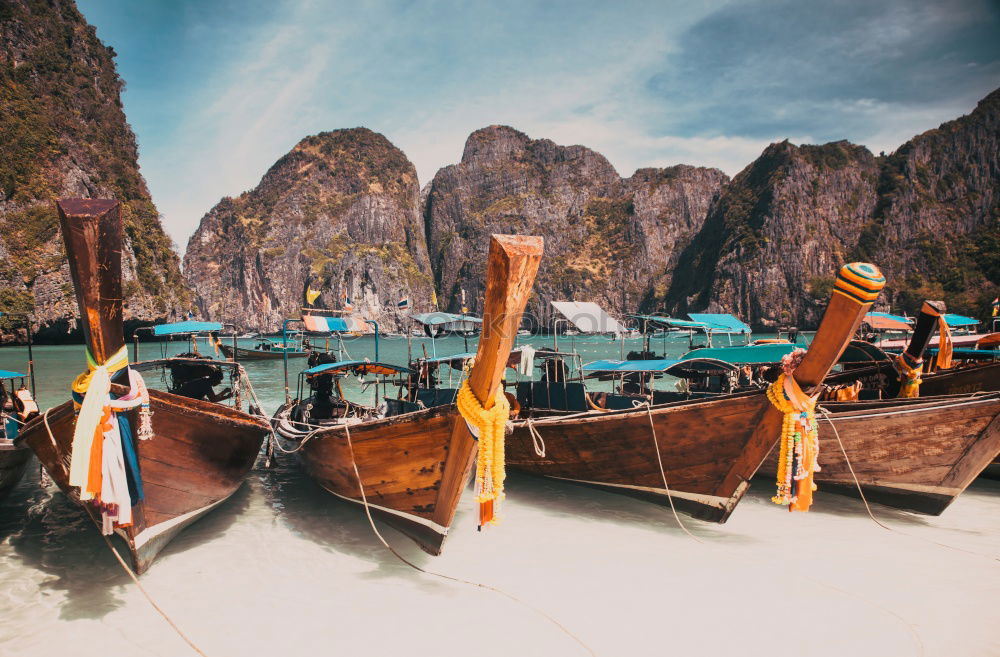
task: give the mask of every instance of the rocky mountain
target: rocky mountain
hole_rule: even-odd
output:
[[[184,260],[185,274],[198,295],[203,317],[234,323],[245,329],[271,330],[279,327],[282,319],[298,315],[306,282],[321,293],[315,306],[339,309],[348,298],[358,312],[388,328],[397,326],[395,305],[402,297],[410,297],[414,310],[430,310],[432,279],[419,209],[419,189],[415,168],[403,153],[380,134],[362,128],[321,133],[304,139],[269,169],[257,187],[235,198],[224,198],[203,219],[190,240]]]
[[[110,197],[122,200],[126,247],[123,255],[127,318],[147,320],[169,318],[173,312],[186,310],[193,297],[184,285],[177,257],[159,222],[158,214],[138,168],[136,140],[124,116],[120,95],[123,83],[116,73],[113,50],[103,45],[70,0],[3,0],[0,4],[0,198],[0,311],[33,313],[41,339],[67,339],[67,331],[76,325],[77,312],[53,203],[58,197]]]
[[[528,312],[537,324],[547,324],[551,300],[597,301],[614,312],[634,311],[651,289],[662,287],[670,280],[677,252],[700,228],[708,207],[728,178],[718,170],[681,166],[664,169],[643,169],[623,180],[602,155],[582,146],[559,146],[546,139],[534,140],[508,126],[493,126],[476,131],[468,138],[460,164],[442,168],[431,181],[424,207],[427,242],[442,310],[459,311],[463,287],[472,312],[480,311],[488,234],[502,232],[544,235],[547,245]]]
[[[889,301],[912,312],[924,298],[943,298],[953,311],[986,319],[992,302],[1000,293],[1000,88],[981,101],[973,112],[911,139],[881,162],[877,203],[861,235],[853,255],[879,263],[887,273]]]
[[[612,312],[661,311],[676,315],[701,310],[736,313],[757,328],[815,327],[829,296],[837,267],[850,260],[867,259],[882,267],[888,279],[883,303],[897,311],[914,312],[923,298],[944,298],[952,310],[985,318],[991,301],[1000,291],[1000,155],[998,150],[1000,91],[992,93],[970,114],[918,136],[892,154],[875,156],[864,147],[843,141],[819,145],[773,144],[731,181],[719,170],[684,166],[640,170],[623,179],[601,154],[582,146],[561,146],[505,126],[490,126],[469,135],[460,163],[442,168],[421,190],[408,159],[381,136],[361,128],[308,137],[268,172],[257,189],[221,203],[206,216],[191,241],[185,263],[207,315],[251,328],[276,328],[279,319],[298,309],[304,282],[311,277],[324,291],[321,303],[336,308],[347,295],[363,313],[392,324],[394,301],[409,295],[421,310],[429,308],[432,288],[442,310],[460,311],[463,289],[471,312],[480,312],[488,234],[495,232],[539,234],[546,238],[546,250],[528,312],[535,326],[549,326],[552,300],[596,301]]]
[[[897,311],[915,312],[923,298],[944,298],[952,311],[985,317],[991,301],[1000,290],[1000,183],[1000,94],[998,90],[982,101],[973,113],[916,137],[888,156],[874,157],[866,148],[845,142],[798,147],[786,142],[770,145],[761,156],[735,177],[711,208],[701,230],[682,254],[667,294],[651,299],[651,306],[674,313],[696,310],[734,312],[756,326],[816,326],[839,264],[856,258],[878,263],[888,278],[884,302]]]
[[[865,148],[842,141],[821,146],[795,146],[786,141],[769,146],[758,159],[736,176],[712,206],[701,230],[679,257],[677,271],[661,304],[677,315],[689,311],[730,312],[756,325],[775,326],[782,325],[815,326],[825,307],[838,267],[848,260],[876,204],[879,167],[875,157]]]

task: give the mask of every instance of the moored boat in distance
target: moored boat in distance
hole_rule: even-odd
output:
[[[219,348],[227,358],[238,361],[251,360],[282,360],[286,358],[303,358],[308,356],[311,351],[301,337],[291,342],[271,339],[264,337],[259,337],[254,347],[250,348],[231,344],[220,344]]]
[[[274,421],[278,435],[294,446],[307,474],[328,492],[348,501],[364,504],[375,515],[402,531],[430,554],[439,554],[451,525],[478,447],[454,403],[416,410],[390,403],[384,411],[354,404],[332,393],[336,380],[321,378],[341,370],[368,373],[408,373],[407,368],[360,362],[330,363],[310,367],[304,376],[315,377],[308,397],[290,400],[275,412]],[[471,393],[485,406],[491,405],[500,383],[542,254],[542,239],[537,237],[493,235],[489,247],[483,328],[474,362],[468,377]]]
[[[781,435],[783,416],[761,390],[623,410],[597,410],[572,416],[517,420],[506,448],[509,467],[531,473],[595,486],[665,504],[671,500],[693,511],[698,518],[724,523],[749,486],[750,479]],[[819,385],[846,348],[865,313],[884,285],[884,279],[875,266],[859,263],[842,267],[818,332],[793,376],[805,392]]]
[[[162,548],[180,531],[231,496],[239,487],[255,461],[269,427],[267,421],[222,404],[149,389],[128,364],[122,320],[122,288],[121,271],[122,229],[119,202],[111,200],[70,199],[58,201],[59,218],[86,339],[89,369],[73,385],[83,408],[77,413],[72,400],[54,408],[24,426],[17,441],[29,445],[51,477],[69,498],[80,504],[106,533],[113,531],[127,544],[135,572],[146,571]],[[242,377],[238,364],[193,358],[155,360],[150,366],[208,368],[228,366]],[[94,408],[103,413],[117,408],[117,427],[113,415],[94,424],[93,447],[85,442],[90,424],[75,431],[84,416],[89,423]],[[108,488],[121,478],[95,477],[94,466],[104,473],[121,471],[123,460],[129,490]],[[73,459],[76,446],[87,446],[88,459]],[[86,478],[85,487],[75,485],[78,461]],[[92,387],[98,381],[110,389],[110,394]],[[107,461],[103,458],[122,459],[117,464]]]
[[[28,374],[12,371],[0,370],[0,419],[2,423],[0,430],[0,499],[6,497],[22,478],[32,453],[26,446],[15,444],[21,425],[38,416],[38,409],[32,393],[24,384]],[[9,383],[10,390],[6,389]]]

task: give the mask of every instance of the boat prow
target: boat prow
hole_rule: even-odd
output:
[[[134,446],[137,469],[128,471],[142,484],[143,496],[127,491],[131,506],[131,523],[122,523],[106,518],[103,523],[108,533],[110,524],[128,545],[136,572],[147,570],[161,549],[180,531],[229,497],[238,489],[255,461],[270,425],[263,419],[224,405],[149,389],[149,439],[134,440],[121,429],[119,448],[125,461],[124,443]],[[81,313],[89,353],[95,363],[109,363],[125,351],[122,318],[121,263],[121,217],[117,201],[74,199],[58,203],[61,226]],[[74,447],[74,433],[78,419],[73,402],[67,402],[30,421],[19,433],[17,444],[28,444],[57,485],[72,499],[82,505],[100,527],[99,510],[89,501],[81,501],[79,486],[71,485],[70,471]],[[142,431],[142,412],[137,403],[129,410],[119,410],[130,426]],[[113,382],[110,393],[119,399],[134,389]],[[128,374],[127,358],[119,372]]]
[[[294,444],[306,473],[325,490],[342,499],[366,505],[370,511],[414,540],[423,550],[438,555],[452,523],[475,458],[477,444],[453,403],[382,418],[333,423],[325,426],[310,426],[290,420],[291,412],[305,400],[295,400],[279,409],[274,418],[278,435]],[[482,403],[491,402],[500,383],[542,254],[542,238],[493,235],[489,249],[483,327],[475,361],[469,376],[470,389]]]

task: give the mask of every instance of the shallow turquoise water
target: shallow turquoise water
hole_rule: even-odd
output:
[[[422,567],[498,587],[556,618],[600,655],[859,655],[996,656],[1000,651],[995,605],[1000,589],[1000,483],[978,480],[942,517],[930,518],[873,505],[873,512],[895,531],[877,528],[857,500],[820,493],[810,514],[788,514],[769,502],[770,482],[757,480],[725,526],[680,517],[695,539],[683,532],[668,509],[601,491],[511,474],[502,525],[476,533],[472,494],[465,495],[442,557],[429,557],[393,529],[381,528],[395,548]],[[210,656],[354,655],[555,656],[586,654],[573,640],[533,610],[495,593],[417,573],[401,563],[376,541],[362,511],[325,493],[302,474],[294,458],[281,458],[271,470],[258,465],[235,495],[172,542],[142,581],[157,601]],[[191,655],[121,571],[87,518],[54,488],[40,488],[35,466],[10,497],[0,503],[0,655],[25,656]],[[65,401],[69,381],[83,366],[82,346],[39,347],[36,352],[41,406]],[[269,411],[282,399],[281,363],[245,364]],[[619,345],[605,339],[574,339],[586,360],[619,355]],[[406,340],[382,341],[381,360],[405,362]],[[0,368],[23,368],[23,348],[0,348]],[[352,357],[374,357],[370,338],[346,342]],[[439,355],[465,351],[461,338],[445,338],[437,344]],[[360,386],[348,379],[348,394],[361,396]],[[157,347],[144,345],[143,357],[155,356]],[[686,343],[678,340],[669,353],[685,351]]]

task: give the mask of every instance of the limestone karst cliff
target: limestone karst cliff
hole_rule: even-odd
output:
[[[192,298],[180,274],[179,260],[161,226],[158,214],[137,165],[137,144],[122,109],[120,94],[123,84],[115,69],[113,50],[103,45],[70,0],[3,0],[0,4],[0,248],[0,311],[33,313],[41,339],[79,338],[66,332],[76,324],[77,310],[60,237],[54,202],[59,197],[111,197],[122,201],[126,248],[123,257],[126,297],[126,319],[153,320],[186,310]]]
[[[990,302],[1000,290],[1000,93],[994,91],[971,113],[913,138],[890,155],[875,157],[865,148],[844,142],[798,147],[785,142],[774,144],[734,178],[711,208],[701,230],[682,254],[667,294],[653,299],[651,306],[674,313],[704,309],[736,313],[754,325],[768,327],[785,325],[816,326],[838,265],[852,259],[869,260],[881,266],[888,280],[882,303],[898,311],[915,312],[923,298],[944,299],[952,311],[987,318]]]
[[[397,327],[396,302],[408,296],[416,310],[430,309],[432,281],[419,210],[419,189],[415,169],[405,155],[381,135],[363,128],[327,132],[305,138],[268,170],[257,187],[235,198],[224,198],[203,219],[190,240],[184,260],[185,274],[198,296],[203,317],[237,324],[242,329],[272,330],[279,327],[282,319],[299,315],[307,279],[321,294],[315,305],[339,309],[348,298],[358,312],[389,327]]]
[[[662,287],[669,281],[677,253],[700,227],[708,207],[728,178],[721,171],[684,166],[641,170],[623,180],[602,155],[582,146],[559,146],[546,139],[535,140],[507,126],[493,126],[476,131],[468,138],[460,164],[442,168],[431,182],[424,208],[428,247],[442,309],[458,311],[463,287],[472,311],[480,309],[485,253],[489,233],[506,232],[544,235],[547,246],[527,314],[537,323],[545,324],[550,316],[549,301],[570,299],[596,301],[619,314],[637,309],[650,288]]]

